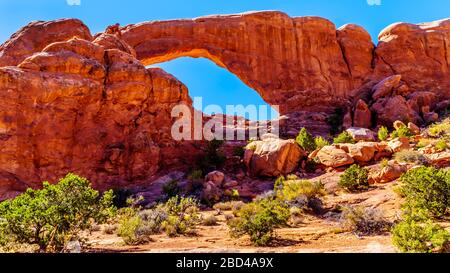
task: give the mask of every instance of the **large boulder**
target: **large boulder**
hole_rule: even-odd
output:
[[[442,152],[429,155],[426,155],[427,158],[430,163],[431,164],[438,167],[446,167],[450,166],[450,152],[446,151]]]
[[[386,97],[392,94],[393,90],[400,85],[400,80],[401,82],[402,76],[400,75],[396,75],[388,77],[377,84],[373,87],[373,94],[372,96],[373,100],[377,100],[381,98]]]
[[[369,128],[371,127],[372,119],[372,115],[370,110],[369,107],[366,102],[361,99],[357,101],[357,103],[355,108],[353,122],[353,127]]]
[[[388,143],[389,148],[395,153],[398,152],[405,150],[407,150],[411,148],[411,146],[408,138],[404,137],[399,137],[401,138],[397,138],[390,141]]]
[[[367,128],[363,128],[351,127],[353,128],[348,128],[346,131],[352,136],[354,140],[359,141],[375,141],[376,139],[376,133]]]
[[[326,146],[316,153],[316,158],[319,162],[327,167],[336,168],[353,164],[355,162],[354,160],[346,151],[335,146]]]
[[[408,171],[408,165],[404,164],[399,164],[396,162],[392,161],[386,166],[382,168],[382,169],[370,174],[369,177],[369,181],[371,184],[380,183],[388,183],[393,181],[399,178],[405,173]]]
[[[390,126],[397,120],[400,120],[406,122],[412,122],[417,124],[421,124],[421,119],[418,113],[413,110],[404,97],[398,95],[398,96],[382,98],[376,101],[371,107],[371,109],[377,116],[378,123],[383,125]]]
[[[256,176],[275,177],[292,173],[298,166],[300,161],[305,154],[304,152],[294,140],[284,140],[276,138],[267,138],[267,139],[250,143],[246,148],[244,157],[244,161],[251,176]]]
[[[206,175],[205,180],[206,182],[210,181],[214,183],[216,186],[220,187],[222,186],[225,179],[225,174],[219,171],[213,171]]]

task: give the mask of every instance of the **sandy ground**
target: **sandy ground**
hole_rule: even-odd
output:
[[[340,221],[331,217],[306,215],[295,225],[276,230],[276,240],[268,247],[253,247],[247,238],[230,238],[224,215],[232,212],[223,212],[217,216],[218,220],[217,226],[198,226],[197,235],[189,237],[183,236],[171,238],[163,234],[151,236],[151,242],[136,246],[126,246],[121,239],[115,235],[107,235],[100,231],[94,232],[90,235],[91,252],[121,252],[170,253],[174,252],[205,253],[241,252],[248,253],[266,252],[271,253],[317,253],[328,252],[350,253],[354,252],[361,253],[388,253],[395,252],[389,233],[376,236],[367,236],[361,237],[349,232],[342,232]],[[345,193],[338,190],[337,184],[339,173],[330,173],[314,178],[324,183],[329,194],[323,198],[325,210],[331,211],[334,207],[342,205],[356,205],[379,209],[389,220],[394,220],[399,214],[400,202],[399,198],[394,192],[395,183],[373,186],[369,191],[353,194]],[[217,214],[217,211],[205,211],[201,213],[205,217],[211,214]]]

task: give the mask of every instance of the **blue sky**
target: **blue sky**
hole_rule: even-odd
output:
[[[334,22],[338,27],[347,23],[355,23],[363,26],[368,30],[376,43],[378,34],[383,28],[392,23],[402,21],[415,23],[431,21],[450,17],[450,1],[446,0],[156,0],[130,0],[124,1],[114,0],[0,0],[0,44],[8,39],[12,33],[33,20],[48,20],[71,17],[83,20],[90,27],[92,34],[104,30],[106,26],[116,23],[123,25],[145,21],[196,17],[204,15],[236,13],[253,10],[280,10],[292,16],[316,15],[327,18]],[[223,106],[230,104],[265,104],[256,92],[247,87],[236,77],[227,71],[216,66],[210,61],[202,59],[181,58],[170,62],[158,65],[177,77],[188,86],[191,96],[203,96],[203,105],[210,104],[217,104]],[[369,5],[370,2],[381,2],[381,5]],[[69,5],[68,2],[77,2],[81,5]]]

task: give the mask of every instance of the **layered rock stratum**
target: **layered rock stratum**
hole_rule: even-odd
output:
[[[290,17],[282,12],[271,11],[203,17],[190,20],[154,21],[121,27],[117,25],[111,26],[104,32],[93,36],[86,25],[74,18],[45,22],[34,22],[21,29],[0,47],[0,198],[6,198],[46,180],[54,182],[70,171],[88,177],[99,189],[127,186],[151,181],[159,172],[172,168],[188,167],[199,152],[194,143],[189,141],[177,142],[172,139],[170,132],[173,121],[170,114],[172,107],[181,103],[192,108],[192,103],[185,85],[169,74],[159,69],[146,66],[186,56],[207,58],[236,75],[246,84],[257,91],[267,103],[280,106],[280,114],[289,118],[282,123],[286,132],[294,132],[304,126],[324,135],[328,132],[327,118],[338,108],[344,110],[347,126],[374,127],[381,124],[389,125],[396,120],[421,124],[435,121],[439,111],[450,106],[450,19],[415,25],[406,23],[393,24],[381,32],[378,45],[374,45],[369,34],[361,27],[351,24],[338,28],[330,21],[317,17]]]

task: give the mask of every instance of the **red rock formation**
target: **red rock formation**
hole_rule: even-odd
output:
[[[279,105],[281,112],[291,119],[283,121],[287,132],[297,132],[303,125],[325,134],[327,129],[327,116],[339,106],[349,110],[361,97],[366,102],[379,123],[390,124],[397,119],[418,123],[437,119],[435,111],[446,108],[450,99],[449,55],[450,19],[421,25],[396,24],[389,27],[380,34],[380,44],[375,48],[366,30],[354,25],[346,25],[338,30],[330,21],[316,17],[302,17],[292,18],[281,12],[259,12],[235,15],[203,17],[191,20],[156,21],[120,27],[116,24],[93,38],[84,23],[74,19],[32,23],[17,32],[0,49],[0,198],[48,179],[53,181],[70,171],[86,176],[99,188],[148,182],[159,171],[175,166],[186,166],[192,163],[196,152],[190,143],[174,141],[169,134],[173,120],[170,116],[170,108],[177,103],[192,104],[186,87],[173,77],[159,69],[147,69],[143,66],[184,56],[205,57],[235,74],[256,91],[270,104]],[[401,75],[401,80],[380,97],[372,98],[375,86],[384,79],[394,75]],[[360,114],[347,112],[347,125],[353,115],[359,121]],[[367,120],[368,112],[364,110],[364,124]]]

